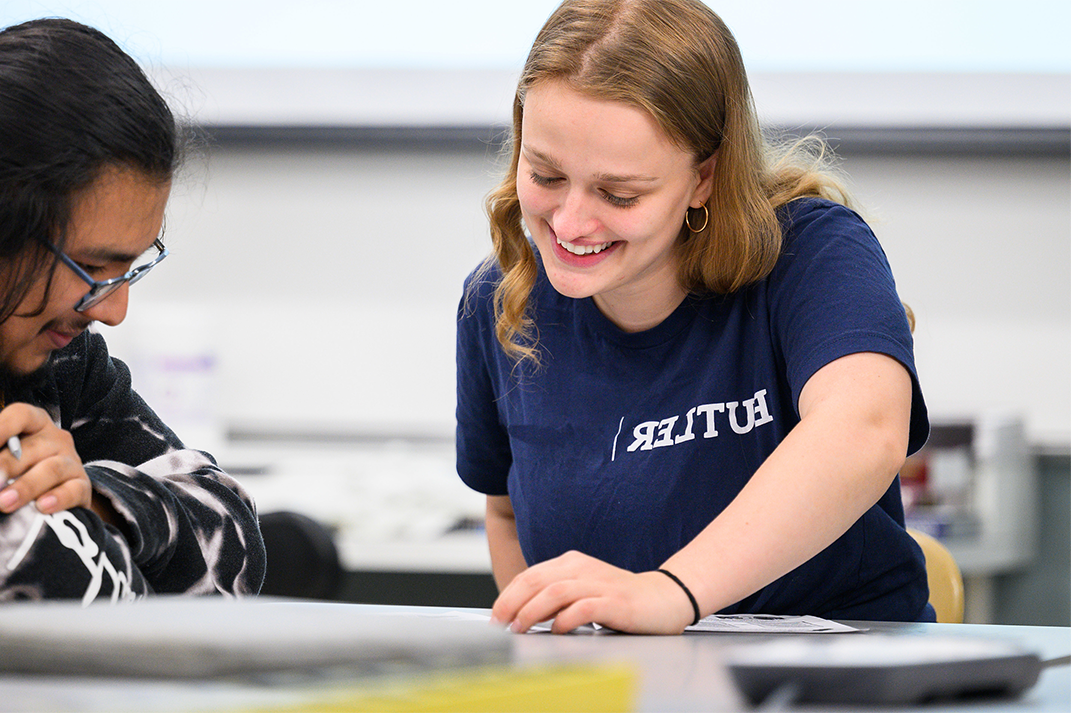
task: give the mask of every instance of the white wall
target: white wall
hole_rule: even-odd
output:
[[[177,188],[168,218],[167,241],[174,251],[165,265],[137,287],[127,325],[107,331],[117,353],[135,358],[139,349],[155,349],[136,340],[161,307],[177,301],[196,307],[193,330],[208,330],[219,343],[219,409],[228,425],[426,435],[451,435],[453,412],[453,323],[463,279],[486,251],[481,199],[494,183],[495,151],[263,150],[215,151],[200,171]]]
[[[351,148],[228,148],[216,150],[175,190],[166,239],[174,254],[152,276],[135,287],[128,324],[106,332],[116,352],[133,360],[171,340],[151,326],[162,318],[194,320],[183,329],[213,337],[219,360],[216,408],[226,426],[449,436],[453,425],[453,322],[462,280],[488,249],[481,199],[497,180],[495,148]],[[1068,158],[848,156],[845,165],[890,257],[902,296],[918,313],[917,356],[924,389],[934,416],[970,415],[997,408],[1023,412],[1033,441],[1065,447],[1071,440],[1071,189]],[[180,303],[191,308],[177,316],[167,308]]]
[[[893,266],[901,297],[917,312],[916,355],[924,390],[932,414],[945,417],[977,414],[991,410],[1020,412],[1026,420],[1028,436],[1035,442],[1066,447],[1071,441],[1071,186],[1068,156],[1053,159],[1001,157],[862,157],[845,162]]]

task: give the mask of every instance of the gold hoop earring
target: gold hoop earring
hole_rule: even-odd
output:
[[[700,206],[704,213],[704,219],[702,224],[699,228],[694,228],[691,223],[690,216],[691,218],[691,209],[686,210],[685,223],[691,233],[696,234],[701,232],[706,229],[709,221],[709,211],[704,203]]]

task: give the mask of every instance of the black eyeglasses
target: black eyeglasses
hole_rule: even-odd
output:
[[[161,261],[168,256],[169,252],[160,239],[156,239],[151,246],[160,252],[155,258],[144,264],[135,267],[121,276],[102,281],[96,281],[82,268],[61,250],[50,242],[46,243],[47,247],[55,253],[59,258],[63,262],[83,280],[90,285],[90,289],[79,301],[75,306],[76,311],[83,312],[98,304],[124,284],[128,283],[132,284],[139,280]]]

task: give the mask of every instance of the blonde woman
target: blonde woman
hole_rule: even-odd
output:
[[[703,4],[693,0],[568,0],[553,13],[536,39],[518,84],[513,117],[512,160],[505,179],[488,200],[494,255],[468,279],[458,322],[458,472],[466,484],[487,495],[487,533],[499,595],[492,616],[518,633],[551,618],[558,634],[590,622],[633,633],[678,633],[709,613],[762,612],[873,620],[931,620],[923,556],[905,530],[897,473],[906,456],[924,443],[929,425],[914,366],[911,334],[887,261],[875,237],[810,150],[772,151],[760,135],[739,50],[728,28]]]

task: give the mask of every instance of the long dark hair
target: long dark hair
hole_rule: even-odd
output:
[[[64,246],[74,193],[89,186],[108,167],[131,168],[161,183],[171,179],[181,162],[183,136],[173,114],[137,63],[99,30],[65,19],[53,18],[27,22],[0,30],[0,272],[5,282],[0,293],[0,322],[11,316],[36,282],[46,276],[50,284],[56,258],[41,246],[45,239]]]

